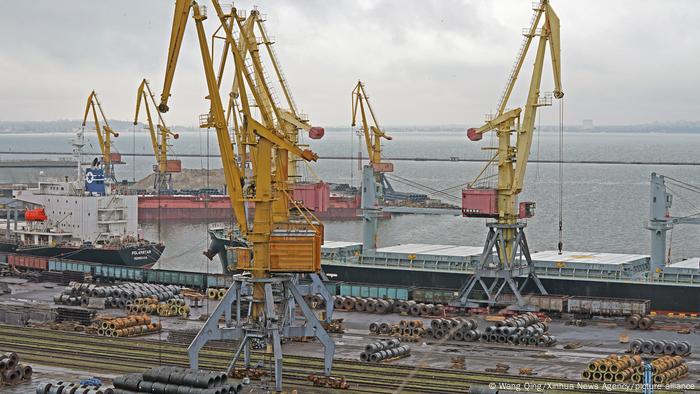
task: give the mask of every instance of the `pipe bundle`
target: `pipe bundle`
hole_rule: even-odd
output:
[[[433,319],[427,331],[428,336],[438,340],[445,339],[449,339],[459,341],[476,341],[480,338],[481,334],[477,327],[477,323],[474,319],[454,318],[442,318],[440,319]]]
[[[642,360],[640,356],[623,356],[611,355],[605,358],[593,359],[588,365],[586,370],[582,372],[582,377],[587,380],[602,382],[625,382],[630,380],[638,368],[643,366]]]
[[[634,354],[666,355],[685,356],[690,355],[692,350],[691,345],[687,342],[656,340],[651,339],[647,340],[635,339],[629,342],[629,351]]]
[[[365,346],[365,350],[360,355],[361,361],[368,362],[375,362],[400,357],[406,357],[410,355],[410,347],[407,345],[401,345],[401,341],[397,338],[393,338],[389,340],[371,343]]]
[[[124,309],[130,301],[132,305],[136,299],[151,298],[155,298],[159,302],[164,302],[173,299],[183,299],[180,294],[181,290],[180,286],[129,282],[118,285],[110,286],[99,286],[89,283],[71,282],[63,291],[60,295],[54,296],[54,302],[57,304],[88,306],[90,298],[104,298],[106,308],[117,308]]]
[[[228,289],[224,288],[208,288],[206,293],[208,298],[211,300],[221,300],[225,295]]]
[[[20,383],[23,381],[30,380],[33,372],[32,367],[28,365],[20,363],[20,358],[17,353],[11,352],[0,355],[0,386],[7,385],[12,386]]]
[[[637,313],[629,315],[626,319],[626,323],[628,328],[632,329],[649,330],[655,322],[651,316],[643,316]]]
[[[414,341],[426,335],[426,330],[423,326],[423,321],[419,320],[402,320],[397,324],[392,324],[384,322],[374,322],[369,325],[369,332],[376,335],[390,335],[399,336],[404,340]]]
[[[371,298],[354,297],[350,296],[334,296],[333,299],[334,309],[339,310],[363,312],[381,314],[385,314],[398,311],[398,304],[405,301],[397,301],[393,299]],[[318,298],[322,301],[322,298],[319,294]],[[315,295],[314,297],[314,301],[318,301]]]
[[[155,296],[144,298],[138,298],[133,301],[127,301],[126,308],[125,307],[127,313],[157,314],[158,316],[165,317],[170,317],[179,316],[185,318],[189,317],[190,312],[190,308],[183,299],[177,298],[172,298],[165,302],[159,302]]]
[[[176,367],[163,366],[150,369],[143,373],[135,373],[117,377],[113,381],[115,388],[114,394],[152,393],[161,394],[179,393],[198,394],[234,394],[240,392],[243,386],[229,383],[226,373],[219,373],[201,370],[195,370]]]
[[[498,322],[494,325],[487,327],[481,335],[480,339],[487,342],[517,345],[527,345],[545,347],[553,346],[557,343],[557,338],[548,333],[548,324],[540,320],[534,313],[529,312],[508,318]]]
[[[100,385],[81,384],[68,382],[59,381],[57,382],[43,382],[36,387],[36,394],[70,393],[79,394],[113,394],[117,391],[110,387],[103,387]]]
[[[160,323],[156,322],[152,322],[148,315],[134,315],[124,318],[116,318],[107,320],[103,320],[96,333],[101,336],[120,337],[126,337],[150,334],[151,333],[160,331],[162,327]]]

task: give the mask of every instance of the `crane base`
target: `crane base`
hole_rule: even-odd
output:
[[[265,347],[271,348],[274,361],[275,391],[282,391],[282,350],[281,346],[283,338],[306,337],[316,337],[324,347],[324,374],[330,377],[335,344],[302,296],[309,294],[322,294],[327,304],[326,320],[331,320],[333,303],[331,296],[323,284],[318,274],[310,274],[313,283],[307,285],[298,285],[296,276],[289,274],[281,274],[266,278],[254,278],[235,274],[233,283],[188,348],[188,355],[191,368],[197,369],[199,362],[199,352],[209,340],[233,340],[241,342],[229,365],[227,374],[234,369],[242,354],[244,366],[249,369],[251,360],[251,345],[255,342],[264,342]],[[264,303],[264,313],[261,319],[255,320],[248,314],[254,303]],[[253,285],[262,285],[264,289],[264,299],[253,299]],[[300,307],[304,321],[296,321],[296,304]],[[224,325],[220,326],[219,321],[223,317]],[[243,310],[246,305],[248,312]],[[232,319],[232,310],[235,315]]]
[[[527,310],[527,305],[521,293],[530,279],[534,282],[541,294],[548,294],[537,276],[533,265],[524,231],[525,223],[508,224],[488,223],[489,231],[487,238],[480,260],[479,266],[460,290],[459,295],[449,304],[458,307],[504,306],[513,304],[514,300],[520,310]],[[507,229],[513,230],[515,234],[515,241],[510,255],[506,255],[505,261],[501,261],[499,252],[506,250],[506,238],[503,231]],[[507,285],[514,297],[507,299],[502,295]],[[477,297],[481,291],[485,297]]]

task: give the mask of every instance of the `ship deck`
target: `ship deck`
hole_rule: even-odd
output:
[[[374,251],[361,253],[361,244],[350,242],[339,242],[327,241],[322,248],[323,264],[331,266],[342,266],[447,273],[471,274],[478,265],[483,248],[470,246],[412,243],[379,248]],[[561,255],[556,251],[541,251],[530,254],[537,273],[542,278],[598,281],[602,280],[614,282],[628,283],[653,282],[649,280],[650,255],[571,251],[563,251]],[[668,266],[653,280],[654,284],[682,284],[692,286],[700,286],[700,258],[693,258]]]

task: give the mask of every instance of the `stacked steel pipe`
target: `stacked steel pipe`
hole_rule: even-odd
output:
[[[626,322],[627,326],[631,329],[635,329],[648,330],[651,328],[655,321],[651,316],[643,316],[639,314],[631,314],[626,318]]]
[[[130,374],[118,377],[113,380],[115,394],[151,393],[160,394],[182,393],[203,394],[220,394],[239,393],[242,389],[242,385],[229,383],[226,373],[220,373],[201,370],[183,369],[185,368],[163,366],[154,368],[142,373]]]
[[[59,381],[57,382],[43,382],[36,387],[36,394],[72,393],[77,394],[113,394],[117,391],[110,387],[103,387],[100,385],[91,385]]]
[[[410,356],[410,347],[407,345],[401,345],[401,341],[397,338],[393,338],[386,341],[380,341],[369,344],[365,346],[365,350],[360,355],[360,360],[366,362],[376,362],[389,359],[405,357]]]
[[[218,300],[222,299],[225,295],[228,289],[224,288],[208,288],[207,291],[207,297],[211,300]]]
[[[438,316],[444,314],[444,307],[442,304],[420,303],[410,300],[408,301],[400,301],[398,304],[398,309],[399,313],[403,314],[407,314],[416,317],[421,316],[425,317],[430,316]]]
[[[476,320],[471,319],[455,318],[432,319],[430,326],[427,330],[427,336],[431,337],[438,340],[447,339],[459,341],[475,341],[479,340],[481,333],[478,329]]]
[[[540,320],[534,313],[528,312],[527,313],[507,318],[502,321],[497,322],[496,325],[488,326],[481,335],[481,340],[487,342],[517,345],[528,345],[544,347],[554,346],[557,342],[557,338],[548,333],[548,324]]]
[[[114,389],[109,387],[105,388],[100,386],[84,385],[67,382],[59,381],[57,382],[44,382],[38,385],[36,389],[37,394],[69,393],[84,394],[113,394],[115,393]]]
[[[690,343],[683,341],[673,341],[655,340],[651,339],[647,340],[635,339],[629,342],[629,351],[634,354],[665,355],[687,356],[691,354],[692,349]]]
[[[303,297],[307,304],[312,308],[321,308],[325,307],[325,301],[321,294],[304,294]]]
[[[611,355],[605,358],[593,359],[588,365],[586,370],[582,374],[583,379],[601,382],[625,382],[631,380],[638,367],[643,366],[642,360],[640,356],[623,356]]]
[[[159,302],[156,296],[150,296],[152,297],[138,298],[133,301],[127,301],[126,308],[126,312],[130,314],[135,313],[141,313],[156,314],[162,317],[168,317],[179,316],[185,318],[189,317],[190,312],[190,308],[183,299],[177,298],[172,298],[165,302]]]
[[[119,337],[126,337],[144,335],[160,331],[162,327],[159,322],[152,322],[148,315],[134,315],[124,318],[116,318],[102,321],[97,331],[97,334],[102,336]]]
[[[664,384],[673,382],[684,378],[688,373],[688,368],[681,356],[663,356],[656,359],[651,362],[651,367],[653,375],[654,383],[659,384]],[[644,367],[638,367],[635,374],[633,376],[633,381],[640,384],[643,380]]]
[[[402,320],[397,324],[392,324],[384,322],[374,322],[369,325],[369,332],[376,335],[391,335],[399,337],[405,341],[416,341],[425,336],[427,331],[423,326],[423,320]]]
[[[105,298],[105,307],[110,308],[126,308],[128,302],[141,298],[154,297],[160,302],[167,301],[171,299],[183,299],[180,295],[181,288],[174,285],[166,285],[143,283],[128,283],[112,286],[99,286],[89,283],[71,282],[60,295],[54,296],[54,303],[76,306],[80,305],[87,306],[90,298]]]
[[[0,355],[0,387],[5,385],[12,386],[20,383],[23,381],[30,380],[33,372],[32,367],[28,365],[20,363],[20,358],[17,353],[11,352]]]
[[[397,301],[393,299],[373,298],[334,296],[333,299],[334,309],[339,310],[363,312],[381,314],[385,314],[398,311],[398,304],[404,301]],[[323,307],[323,299],[318,295],[318,299],[315,295],[312,301],[316,302],[317,307]]]

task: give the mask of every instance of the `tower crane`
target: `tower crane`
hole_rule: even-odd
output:
[[[375,250],[377,246],[377,221],[380,211],[377,201],[377,195],[383,183],[384,173],[393,171],[393,163],[382,162],[381,153],[381,139],[392,140],[379,126],[374,112],[362,82],[358,81],[352,92],[352,119],[351,126],[356,127],[359,113],[361,124],[361,132],[364,137],[369,160],[368,164],[363,166],[362,189],[362,198],[361,205],[363,220],[363,252],[369,252]],[[368,119],[367,111],[371,118],[371,125]]]
[[[206,8],[191,0],[176,0],[163,92],[158,110],[166,110],[178,57],[189,14],[193,14],[207,84],[210,112],[200,118],[200,126],[215,128],[229,196],[240,233],[240,241],[235,249],[238,268],[251,275],[235,275],[231,287],[193,341],[188,350],[191,368],[197,368],[199,350],[210,340],[240,340],[240,345],[230,365],[231,370],[242,353],[246,366],[250,366],[250,341],[256,337],[270,344],[274,355],[276,391],[282,390],[282,359],[281,338],[293,336],[316,336],[324,347],[324,373],[330,374],[334,349],[334,343],[303,298],[303,294],[318,291],[323,284],[316,274],[320,271],[320,248],[323,238],[322,226],[318,223],[285,221],[273,214],[273,202],[279,199],[282,193],[273,180],[273,150],[289,152],[307,161],[315,161],[318,155],[307,149],[301,149],[287,140],[262,113],[262,122],[254,119],[248,94],[252,95],[258,106],[265,104],[259,91],[266,88],[258,85],[249,71],[239,50],[238,38],[234,35],[233,26],[217,0],[211,1],[225,33],[234,61],[242,114],[241,128],[251,149],[253,175],[249,180],[245,175],[244,163],[237,161],[229,135],[223,103],[203,22],[207,19]],[[292,280],[292,272],[314,274],[314,284],[301,286]],[[250,222],[245,206],[246,202],[255,202],[255,212]],[[299,324],[293,306],[298,305],[305,319],[304,324]],[[241,304],[248,304],[252,307],[247,317],[241,314]],[[220,317],[225,320],[225,326],[219,326]],[[234,24],[241,28],[240,19]],[[230,14],[236,15],[235,7]],[[279,155],[276,164],[280,163]]]
[[[487,223],[489,230],[479,267],[462,289],[455,303],[461,306],[478,303],[497,304],[500,293],[507,284],[513,292],[519,305],[525,305],[520,292],[531,278],[542,294],[547,293],[535,274],[524,231],[526,223],[519,220],[533,215],[535,205],[531,202],[521,202],[518,206],[518,195],[522,192],[525,173],[533,137],[536,112],[539,107],[551,105],[552,96],[539,94],[545,59],[545,53],[548,45],[553,71],[554,86],[553,96],[559,100],[564,96],[561,85],[560,30],[559,19],[548,0],[533,4],[534,13],[530,27],[523,30],[524,39],[498,106],[497,113],[479,128],[470,128],[467,133],[469,139],[473,141],[481,140],[484,134],[493,131],[499,140],[494,155],[487,165],[498,163],[498,186],[494,189],[467,188],[462,191],[462,215],[469,217],[492,218],[496,221]],[[537,37],[538,44],[525,107],[505,111],[531,43]],[[482,287],[487,296],[487,300],[472,298],[472,292],[477,285]],[[493,279],[492,286],[487,286],[483,280],[484,277]],[[518,286],[516,279],[525,277],[525,282]],[[511,142],[515,133],[515,145]],[[542,19],[542,27],[537,27]]]
[[[154,95],[151,90],[149,82],[144,78],[138,87],[134,121],[134,125],[138,124],[140,109],[143,107],[145,111],[147,123],[147,127],[149,131],[153,150],[157,163],[154,167],[155,176],[154,185],[155,191],[172,190],[172,173],[181,171],[181,164],[180,160],[168,160],[168,138],[178,139],[179,135],[171,131],[166,125],[162,115],[159,111],[155,111],[158,117],[157,124],[154,124],[150,106],[157,108]]]
[[[113,163],[122,161],[120,153],[112,153],[111,137],[119,137],[119,133],[114,131],[110,126],[97,96],[97,93],[93,90],[90,94],[87,99],[82,125],[83,129],[87,123],[88,115],[92,112],[94,122],[102,157],[102,164],[105,170],[105,178],[113,180],[116,180],[114,170]],[[102,120],[103,124],[100,124],[100,119]]]

